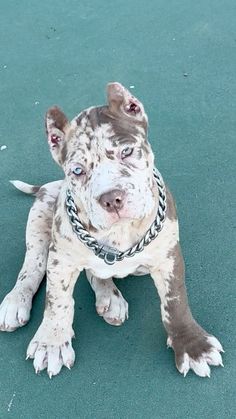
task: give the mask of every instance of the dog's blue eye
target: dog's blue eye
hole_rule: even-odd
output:
[[[129,157],[133,152],[133,148],[131,147],[126,147],[126,148],[122,150],[121,157],[122,159],[126,157]]]
[[[78,166],[79,167],[75,167],[73,170],[73,173],[78,176],[82,175],[83,173],[84,175],[84,172],[82,168]]]

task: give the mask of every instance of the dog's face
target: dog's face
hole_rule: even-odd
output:
[[[142,104],[135,98],[120,83],[112,83],[107,86],[108,100],[108,105],[90,108],[82,112],[75,118],[70,123],[60,109],[56,107],[49,109],[46,116],[46,126],[50,148],[54,160],[62,166],[67,180],[68,186],[76,200],[85,212],[92,226],[97,229],[109,229],[111,225],[123,219],[140,220],[150,214],[155,205],[153,171],[153,154],[147,139],[147,118]]]

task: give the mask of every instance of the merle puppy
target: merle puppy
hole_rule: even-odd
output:
[[[107,85],[108,101],[107,105],[84,110],[70,122],[59,108],[53,107],[46,113],[46,126],[49,148],[54,159],[62,168],[65,175],[64,180],[49,183],[39,188],[17,181],[13,182],[18,189],[36,195],[36,200],[30,211],[26,234],[27,249],[24,263],[14,287],[5,298],[0,307],[0,330],[11,331],[24,325],[29,320],[33,297],[46,272],[47,278],[46,305],[42,322],[28,347],[27,357],[34,359],[34,368],[37,373],[46,368],[50,377],[59,373],[63,365],[69,368],[74,364],[75,356],[71,341],[74,334],[72,326],[74,311],[73,289],[81,271],[86,270],[87,277],[96,296],[96,311],[109,324],[119,326],[128,318],[128,304],[114,283],[113,277],[123,278],[130,274],[150,274],[160,296],[162,320],[168,336],[167,344],[174,349],[177,369],[185,376],[190,368],[200,377],[210,376],[210,365],[222,365],[221,351],[222,347],[218,340],[201,328],[192,316],[188,303],[184,279],[184,265],[179,242],[178,222],[174,202],[160,175],[154,168],[154,157],[147,136],[148,119],[141,102],[135,98],[120,83],[111,83]]]

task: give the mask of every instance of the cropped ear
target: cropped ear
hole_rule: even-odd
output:
[[[67,118],[63,112],[56,106],[54,106],[47,111],[45,119],[46,131],[49,145],[52,156],[56,162],[61,166],[63,162],[63,154],[62,152],[65,144],[65,140],[66,132],[68,129],[70,124]]]
[[[143,106],[141,102],[130,93],[124,86],[117,82],[107,84],[107,93],[108,103],[110,111],[116,114],[121,113],[131,117],[137,121],[144,122],[147,124],[148,119]]]

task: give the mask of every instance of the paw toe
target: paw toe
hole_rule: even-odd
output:
[[[208,364],[214,366],[223,366],[222,356],[221,355],[217,350],[213,349],[211,351],[207,352],[204,356]]]
[[[61,346],[61,355],[63,360],[63,364],[69,369],[74,365],[75,357],[75,353],[72,346],[70,342],[67,342]]]
[[[104,320],[109,324],[115,326],[121,326],[124,322],[125,321],[119,318],[115,318],[106,316],[104,316]]]
[[[100,305],[96,305],[96,310],[99,316],[103,316],[109,309],[109,305],[106,305],[102,304]]]
[[[23,326],[29,321],[30,315],[30,310],[28,308],[24,307],[19,307],[17,316],[18,318],[19,325]]]
[[[224,352],[224,350],[221,344],[217,338],[213,336],[208,336],[207,339],[208,343],[214,348],[218,351],[220,352]]]
[[[189,355],[186,353],[184,353],[183,357],[181,361],[182,362],[176,362],[177,369],[178,369],[180,373],[184,375],[184,377],[186,376],[190,368],[190,362]]]
[[[38,346],[38,342],[36,341],[31,341],[29,345],[28,344],[26,359],[30,358],[34,358],[35,353]]]
[[[197,360],[190,359],[190,367],[198,376],[203,377],[209,377],[210,379],[210,368],[205,359],[203,358],[201,358]]]
[[[52,347],[48,347],[48,351],[47,370],[48,374],[50,377],[59,374],[63,365],[63,360],[60,351],[60,347],[56,347],[50,346]]]
[[[47,366],[47,355],[46,348],[42,346],[41,347],[39,346],[36,350],[34,354],[34,359],[33,363],[35,370],[35,371],[37,374],[41,371],[44,370]]]

